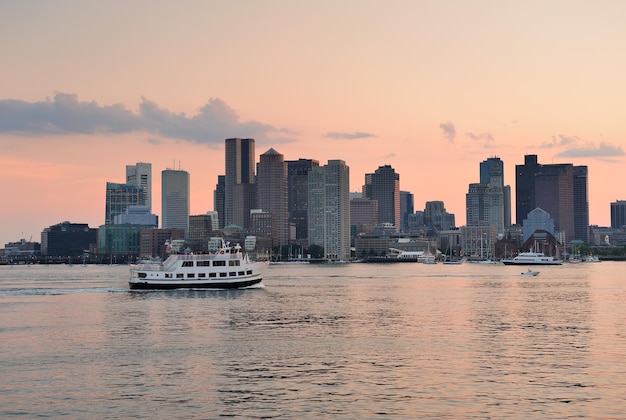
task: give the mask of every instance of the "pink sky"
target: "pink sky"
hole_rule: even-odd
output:
[[[0,245],[23,238],[39,241],[43,228],[66,220],[96,227],[104,222],[105,182],[124,182],[126,164],[149,161],[153,166],[153,210],[160,215],[160,171],[178,164],[191,174],[191,214],[200,214],[213,209],[212,195],[218,175],[224,173],[224,139],[228,137],[255,137],[257,156],[272,147],[289,159],[344,159],[351,169],[351,191],[360,190],[365,175],[381,165],[391,164],[400,175],[401,189],[414,193],[416,209],[423,209],[425,201],[443,200],[460,225],[465,224],[465,196],[469,183],[478,182],[480,161],[498,155],[505,163],[505,182],[515,189],[515,165],[523,163],[525,154],[538,154],[540,163],[570,163],[589,166],[590,223],[609,225],[609,202],[626,198],[623,176],[625,167],[626,29],[626,2],[618,1],[380,1],[250,1],[234,2],[121,2],[37,1],[4,3],[0,15],[0,36],[4,39],[0,67],[0,174],[4,191],[0,215]]]

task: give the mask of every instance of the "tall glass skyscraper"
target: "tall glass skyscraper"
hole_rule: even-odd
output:
[[[190,198],[190,180],[188,172],[181,170],[167,169],[162,171],[162,229],[173,228],[184,229],[186,238],[189,230]]]

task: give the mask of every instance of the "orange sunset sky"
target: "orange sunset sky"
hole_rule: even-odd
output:
[[[416,211],[427,201],[443,200],[459,225],[465,224],[465,197],[469,183],[479,181],[479,162],[494,155],[505,161],[505,181],[515,193],[515,164],[523,164],[524,154],[537,154],[541,163],[570,163],[589,166],[590,223],[610,225],[610,202],[625,198],[626,93],[626,1],[531,0],[385,1],[347,0],[332,1],[270,0],[230,1],[0,1],[0,177],[3,193],[0,208],[0,245],[23,238],[39,241],[42,229],[65,220],[97,227],[105,222],[105,182],[124,182],[126,165],[145,161],[153,164],[153,212],[160,215],[161,170],[176,166],[191,173],[191,214],[213,210],[213,191],[219,174],[224,174],[224,138],[255,137],[257,157],[272,147],[289,159],[345,160],[351,171],[351,191],[361,190],[365,175],[388,163],[400,174],[401,189],[414,193]]]

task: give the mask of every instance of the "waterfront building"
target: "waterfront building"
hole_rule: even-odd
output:
[[[611,228],[615,229],[619,229],[625,227],[626,227],[626,200],[617,200],[617,201],[610,203]]]
[[[167,169],[162,171],[162,229],[182,229],[186,236],[189,228],[190,198],[190,181],[188,172],[183,170]]]
[[[103,255],[109,255],[124,256],[126,261],[129,257],[136,258],[139,256],[140,244],[140,231],[143,229],[154,229],[155,225],[124,224],[105,225],[99,226],[97,235],[98,245],[98,254]]]
[[[554,221],[547,212],[539,208],[537,208],[532,211],[528,213],[528,217],[523,221],[523,241],[525,242],[532,236],[534,232],[538,230],[542,230],[547,232],[554,236],[555,234],[555,225]]]
[[[271,147],[270,149],[260,156],[260,160],[257,166],[257,179],[256,183],[257,191],[257,207],[270,213],[272,217],[271,230],[272,246],[286,245],[290,243],[289,231],[288,208],[288,189],[287,166],[284,160],[284,156]]]
[[[97,241],[97,229],[91,228],[86,224],[72,223],[66,221],[44,229],[41,234],[41,255],[62,259],[68,257],[82,256],[84,252],[94,248]]]
[[[255,139],[230,138],[225,140],[225,209],[224,226],[232,224],[236,224],[247,229],[250,209],[257,208],[256,203],[256,190],[254,189],[255,177],[254,169],[255,165]]]
[[[316,167],[311,170],[308,177],[309,199],[309,212],[308,216],[309,234],[309,244],[323,246],[326,259],[333,260],[348,260],[350,256],[350,215],[349,192],[349,167],[341,160],[329,160],[327,165]]]
[[[379,167],[375,172],[365,175],[365,184],[363,189],[364,195],[367,198],[378,201],[378,223],[390,223],[397,227],[401,227],[400,212],[400,177],[390,165],[385,165]]]
[[[140,162],[133,165],[126,165],[126,184],[140,186],[144,188],[145,194],[145,201],[144,205],[148,206],[148,211],[151,211],[152,207],[152,167],[151,163],[144,163]]]
[[[250,226],[248,231],[251,235],[262,236],[272,238],[273,226],[273,222],[274,222],[272,213],[269,212],[262,209],[252,209],[250,212]],[[276,246],[272,240],[271,246]]]
[[[497,240],[497,232],[496,227],[485,222],[478,221],[461,227],[461,251],[464,256],[473,259],[486,259],[494,257],[494,246]]]
[[[126,212],[127,208],[131,206],[145,206],[146,204],[144,187],[137,185],[123,184],[119,183],[107,182],[106,185],[105,212],[105,224],[110,225],[114,224],[115,217]]]
[[[289,221],[295,225],[295,237],[292,237],[298,245],[308,246],[308,174],[314,167],[319,167],[319,163],[317,160],[301,158],[297,160],[287,161],[288,207]]]

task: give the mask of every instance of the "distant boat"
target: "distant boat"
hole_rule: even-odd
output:
[[[527,271],[520,274],[523,276],[537,276],[539,273],[539,271],[534,271],[529,267]]]
[[[510,259],[503,259],[502,263],[506,265],[561,265],[563,260],[558,260],[551,256],[547,256],[542,253],[534,252],[522,252],[514,258]]]

